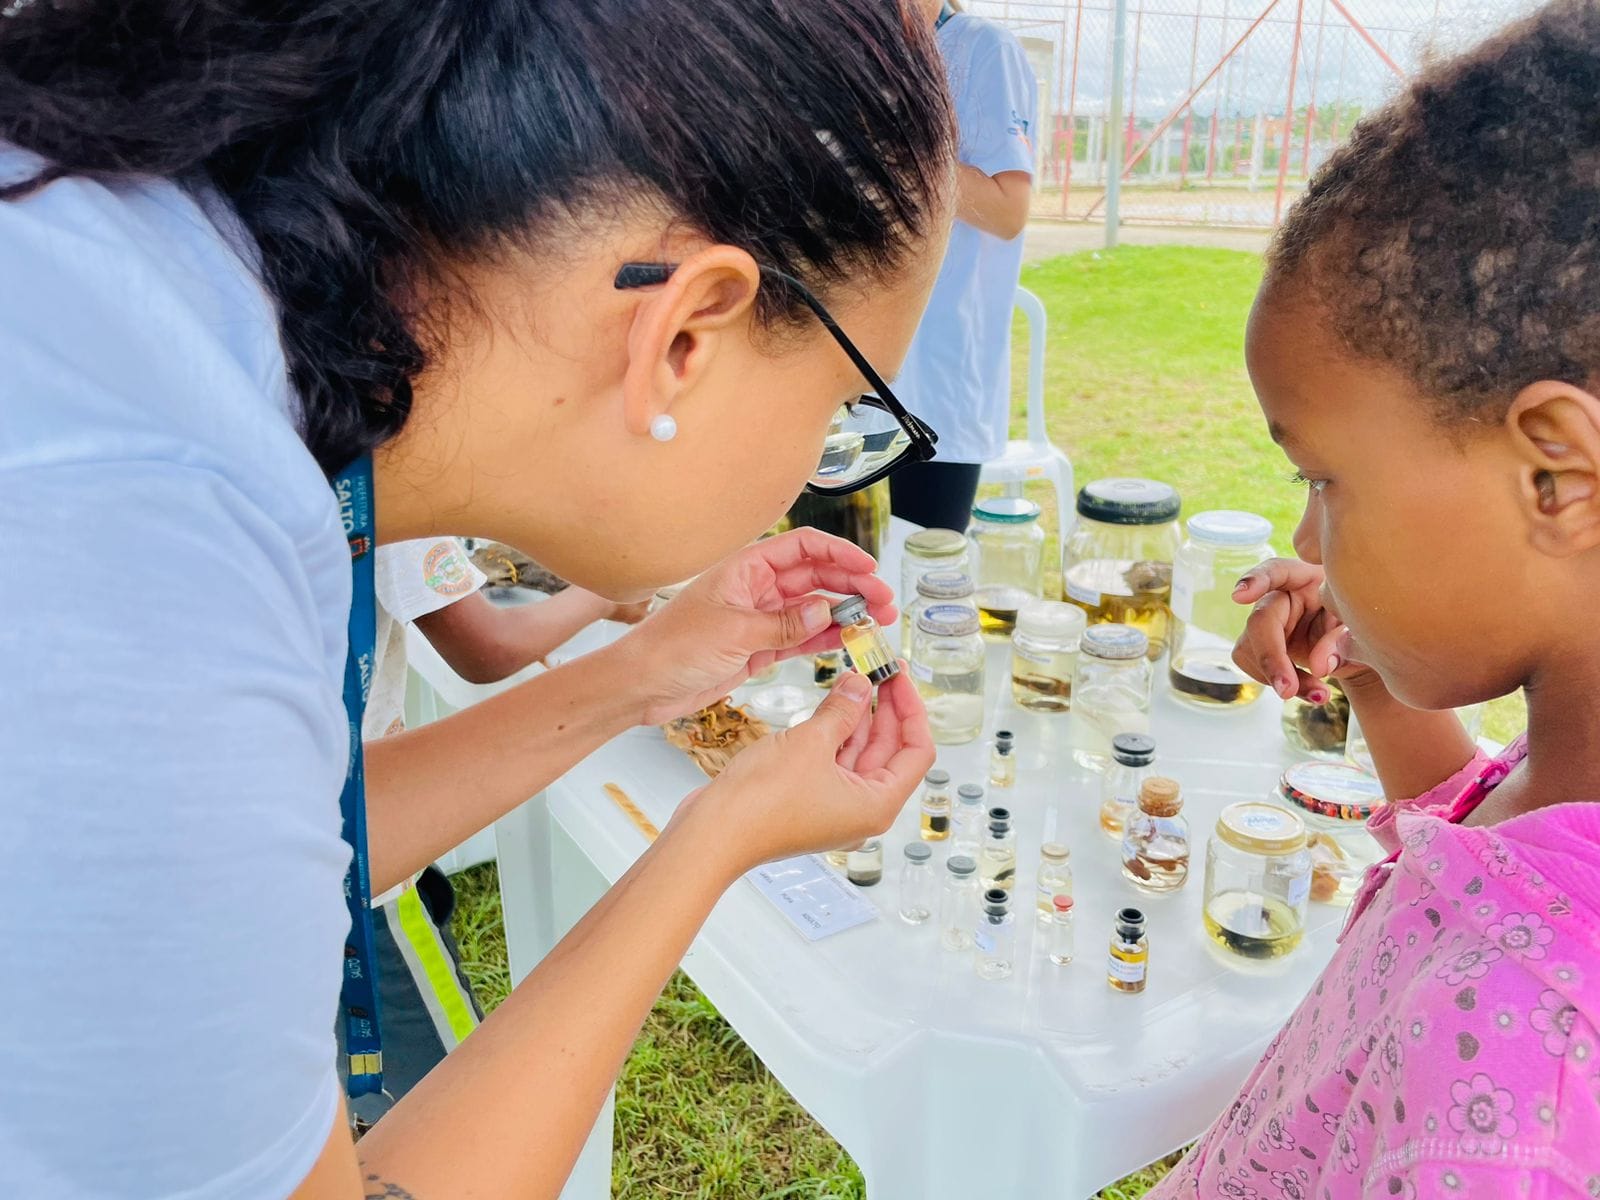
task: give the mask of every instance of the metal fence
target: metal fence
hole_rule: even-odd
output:
[[[1533,7],[1531,0],[1121,0],[968,0],[965,9],[1001,23],[1021,39],[1040,82],[1033,216],[1103,222],[1108,207],[1119,207],[1121,221],[1260,227],[1275,225],[1313,170],[1328,157],[1363,113],[1385,101],[1421,64],[1466,45]],[[1115,173],[1121,182],[1108,198],[1108,181]],[[1124,33],[1120,54],[1115,41],[1119,19]]]

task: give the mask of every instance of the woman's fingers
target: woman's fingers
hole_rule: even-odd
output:
[[[893,588],[875,574],[848,569],[834,563],[821,561],[808,561],[775,573],[774,586],[781,597],[791,597],[821,590],[843,595],[860,594],[872,605],[890,604],[894,598]]]
[[[778,574],[808,562],[830,562],[848,571],[869,576],[876,568],[876,562],[870,554],[844,539],[807,527],[802,527],[759,542],[741,553],[760,557]]]
[[[857,764],[856,771],[864,777],[897,788],[903,785],[909,795],[933,764],[935,752],[925,708],[903,667],[901,673],[880,688],[878,709],[872,724],[872,735]]]

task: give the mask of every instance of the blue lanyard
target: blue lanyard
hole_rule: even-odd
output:
[[[935,25],[935,31],[939,30],[944,24],[956,14],[953,8],[946,2],[942,8]]]
[[[334,477],[333,484],[351,553],[353,582],[343,694],[350,748],[346,776],[341,794],[342,835],[353,851],[344,886],[351,927],[345,945],[341,1005],[348,1059],[348,1094],[352,1097],[383,1092],[377,965],[373,932],[365,814],[364,775],[361,729],[372,675],[376,633],[376,604],[374,574],[374,510],[371,457],[367,454]]]

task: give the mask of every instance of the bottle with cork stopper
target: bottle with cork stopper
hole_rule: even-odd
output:
[[[1143,890],[1154,893],[1163,893],[1178,890],[1187,879],[1190,855],[1190,833],[1187,819],[1181,815],[1183,803],[1180,787],[1175,780],[1162,776],[1152,776],[1144,780],[1139,793],[1138,812],[1129,823],[1123,837],[1122,854],[1124,876]]]

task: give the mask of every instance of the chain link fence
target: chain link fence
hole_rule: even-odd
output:
[[[1534,7],[1533,0],[1126,0],[1120,115],[1113,112],[1115,0],[966,0],[965,10],[999,22],[1020,38],[1039,79],[1040,94],[1033,216],[1086,222],[1105,220],[1108,173],[1121,149],[1120,219],[1127,222],[1270,228],[1363,113],[1386,101],[1419,66],[1465,46]]]

